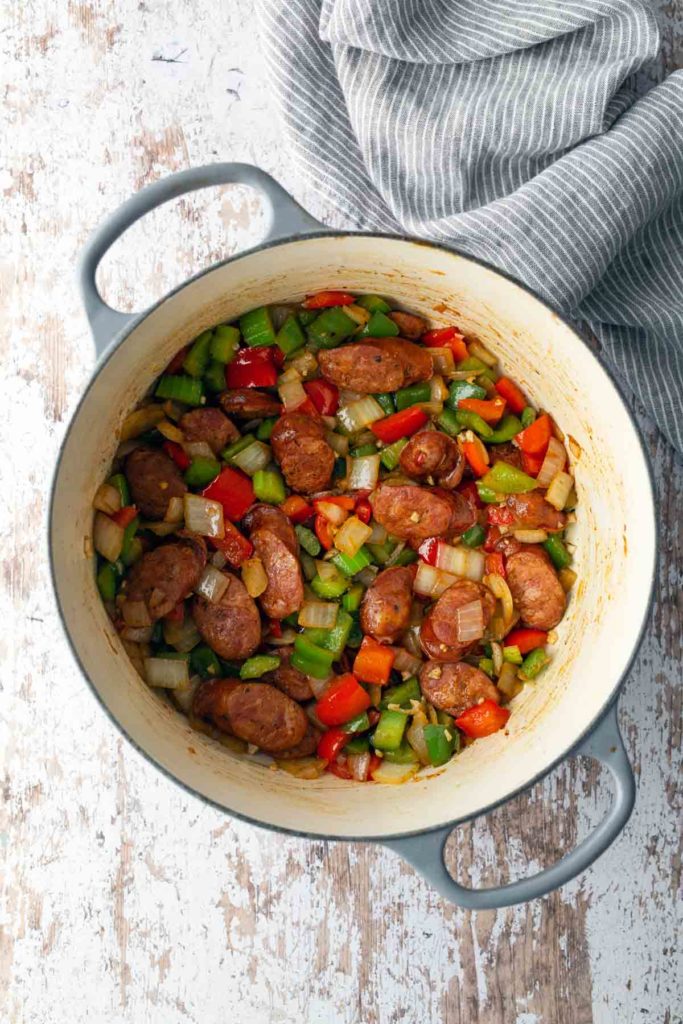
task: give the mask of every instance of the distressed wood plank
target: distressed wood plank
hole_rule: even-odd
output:
[[[74,259],[90,229],[133,190],[173,170],[218,158],[253,160],[272,172],[324,221],[340,223],[296,178],[268,103],[249,0],[209,6],[181,0],[161,6],[130,0],[25,0],[1,10],[4,158],[0,295],[8,329],[2,335],[4,456],[0,463],[3,588],[0,596],[3,705],[0,742],[3,780],[0,829],[3,901],[0,922],[0,1018],[15,1023],[99,1020],[108,1024],[235,1021],[253,1024],[381,1024],[432,1020],[450,1024],[605,1024],[680,1020],[675,958],[680,862],[677,844],[681,735],[681,465],[641,416],[656,470],[662,530],[662,562],[653,624],[621,700],[621,720],[640,783],[637,812],[617,845],[582,879],[532,906],[476,915],[446,905],[412,870],[386,851],[360,844],[311,843],[271,834],[229,819],[180,791],[129,748],[110,725],[80,678],[56,619],[43,546],[49,480],[60,439],[93,364],[92,347],[71,279]],[[107,298],[122,309],[140,308],[202,266],[259,238],[259,203],[248,189],[222,189],[183,199],[135,226],[107,258],[100,278]],[[610,796],[594,765],[572,763],[486,819],[461,828],[453,841],[454,871],[481,884],[514,877],[553,861],[600,819]],[[681,4],[660,5],[667,67],[681,64]]]

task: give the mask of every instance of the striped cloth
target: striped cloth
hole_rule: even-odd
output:
[[[299,169],[318,191],[360,229],[400,231],[451,244],[512,274],[573,318],[587,321],[600,340],[604,357],[642,402],[674,445],[683,450],[683,72],[677,72],[638,99],[633,78],[659,51],[658,29],[648,5],[640,0],[258,0],[267,67]]]

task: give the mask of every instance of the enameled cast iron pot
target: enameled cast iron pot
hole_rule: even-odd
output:
[[[90,239],[81,262],[80,282],[100,361],[69,427],[57,468],[51,507],[50,542],[54,584],[65,627],[81,668],[112,719],[139,750],[181,785],[231,814],[269,828],[315,838],[371,840],[387,845],[412,863],[443,895],[468,908],[495,908],[540,896],[578,875],[613,842],[628,820],[635,798],[634,778],[617,726],[615,699],[639,645],[648,613],[656,561],[656,532],[652,484],[639,433],[615,383],[575,329],[532,292],[488,266],[445,247],[405,238],[331,231],[313,219],[267,174],[249,165],[219,164],[178,173],[150,186],[124,204]],[[472,745],[443,770],[399,787],[348,783],[328,774],[311,783],[239,757],[188,727],[187,720],[152,692],[133,670],[99,597],[93,573],[91,501],[115,454],[118,427],[179,348],[217,322],[229,321],[254,306],[300,299],[325,287],[383,295],[439,325],[454,322],[489,345],[536,403],[551,411],[567,435],[580,501],[573,531],[578,578],[549,668],[515,700],[509,730]],[[272,219],[263,245],[216,265],[184,283],[144,313],[129,317],[104,305],[95,286],[95,268],[111,244],[144,213],[186,192],[224,183],[244,183],[262,192]],[[563,758],[578,753],[597,758],[611,770],[615,797],[607,816],[585,841],[551,868],[505,887],[475,891],[455,883],[443,864],[443,847],[454,826],[489,810],[540,779]]]

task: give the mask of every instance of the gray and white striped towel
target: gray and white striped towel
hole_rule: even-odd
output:
[[[272,83],[300,171],[359,228],[405,232],[449,243],[514,275],[571,316],[587,321],[600,339],[605,357],[655,418],[663,433],[683,450],[683,74],[677,72],[638,99],[633,78],[659,52],[658,30],[649,6],[640,0],[260,0],[262,31]]]

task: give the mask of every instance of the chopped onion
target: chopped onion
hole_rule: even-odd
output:
[[[503,611],[503,624],[506,631],[510,629],[515,614],[512,596],[507,582],[500,576],[496,574],[489,574],[483,578],[483,582],[501,602]]]
[[[369,565],[362,569],[360,572],[355,575],[354,579],[367,588],[373,584],[379,571],[377,566]]]
[[[470,355],[478,359],[490,367],[496,366],[498,361],[497,357],[492,353],[480,342],[476,340],[468,340],[468,347]]]
[[[119,490],[115,487],[105,483],[100,486],[97,491],[93,500],[93,508],[108,515],[115,513],[121,509],[121,495]]]
[[[359,400],[364,397],[363,393],[353,390],[345,388],[341,388],[339,392],[339,405],[343,407]],[[374,434],[372,434],[372,441],[376,441]]]
[[[203,536],[223,538],[225,532],[224,528],[223,507],[220,503],[191,493],[185,493],[184,498],[184,513],[185,525],[187,529]]]
[[[351,467],[348,479],[348,490],[374,490],[378,481],[380,466],[380,454],[374,454],[375,455],[362,456],[350,459]]]
[[[420,761],[423,765],[427,765],[431,764],[424,735],[424,726],[430,723],[423,709],[420,708],[413,714],[411,723],[406,733],[406,737],[407,741],[417,755]]]
[[[289,628],[284,630],[280,636],[276,636],[270,632],[266,639],[267,644],[274,647],[292,645],[298,634],[297,634],[295,630]]]
[[[349,434],[355,434],[370,424],[385,417],[385,412],[376,400],[371,395],[367,395],[339,409],[336,415],[339,423]]]
[[[184,414],[186,410],[186,406],[172,400],[167,400],[163,403],[162,407],[167,417],[174,422],[178,422]]]
[[[339,606],[334,602],[328,602],[317,600],[306,600],[302,606],[298,616],[298,624],[303,627],[310,628],[332,629],[336,623]]]
[[[123,528],[101,512],[97,512],[94,517],[93,540],[95,550],[107,560],[114,563],[120,556],[123,544],[124,534]]]
[[[369,538],[372,532],[372,528],[368,525],[362,522],[357,516],[353,515],[346,520],[334,536],[334,544],[335,548],[343,553],[352,557],[358,552],[363,545]]]
[[[316,573],[315,563],[312,557],[306,552],[302,550],[299,554],[299,560],[300,560],[305,578],[309,581],[315,577]]]
[[[153,632],[153,627],[151,626],[139,627],[126,626],[121,632],[120,635],[123,640],[136,643],[150,643]]]
[[[186,659],[175,659],[158,657],[144,659],[145,679],[151,687],[174,689],[187,686],[189,681],[188,663]]]
[[[348,755],[346,764],[352,777],[355,781],[364,782],[367,778],[370,766],[371,756],[368,751],[363,753],[356,753]]]
[[[400,764],[387,761],[383,759],[378,767],[372,771],[372,777],[375,782],[386,784],[401,784],[407,781],[417,773],[419,769],[418,763],[404,764]]]
[[[268,578],[262,562],[260,558],[254,557],[244,561],[241,566],[241,576],[245,587],[250,597],[255,598],[264,593],[268,586]]]
[[[325,438],[330,447],[334,450],[337,455],[345,456],[348,454],[349,446],[349,442],[348,438],[336,433],[332,430],[326,432]]]
[[[287,367],[278,378],[277,385],[283,384],[295,380],[300,380],[301,376],[297,370],[289,364]]]
[[[299,373],[302,379],[308,379],[316,375],[318,371],[318,364],[315,355],[306,349],[288,361],[288,365]]]
[[[319,778],[324,772],[328,762],[324,759],[312,757],[303,757],[290,760],[281,760],[275,759],[278,768],[297,778],[308,780],[313,780]]]
[[[513,536],[522,543],[531,544],[543,543],[548,539],[548,535],[546,531],[541,529],[519,529],[513,531]]]
[[[301,379],[297,373],[296,377],[283,381],[281,377],[278,382],[278,390],[281,400],[286,411],[290,411],[301,405],[307,398]]]
[[[368,543],[382,545],[386,541],[388,534],[386,528],[372,519],[372,531],[368,539]]]
[[[406,650],[417,658],[421,657],[420,632],[420,627],[417,625],[412,625],[406,632],[403,637],[403,644]]]
[[[174,689],[171,695],[174,702],[187,716],[191,714],[195,693],[202,681],[200,675],[196,675],[191,677],[187,686]]]
[[[272,456],[270,447],[259,440],[255,440],[244,449],[233,456],[230,461],[248,475],[253,476],[257,471],[265,469],[271,461]]]
[[[564,469],[566,462],[566,451],[562,443],[554,437],[550,437],[548,447],[541,468],[536,478],[539,488],[547,488],[557,474]]]
[[[428,597],[438,597],[457,581],[457,577],[448,573],[441,569],[423,562],[419,562],[413,588],[415,593]]]
[[[566,505],[573,486],[573,479],[571,475],[560,470],[554,477],[550,483],[546,492],[545,500],[559,511],[563,510]]]
[[[121,605],[121,613],[126,625],[133,627],[145,627],[150,626],[152,622],[146,603],[140,600],[136,601],[124,600]]]
[[[329,581],[338,579],[340,575],[339,571],[333,562],[324,560],[316,560],[315,565],[317,573],[322,581]]]
[[[439,416],[443,410],[443,402],[439,401],[429,401],[427,402],[421,402],[416,405],[426,414],[430,416]]]
[[[215,455],[212,449],[208,443],[204,441],[196,441],[192,442],[185,442],[183,445],[184,450],[189,457],[193,459],[198,457],[215,459]]]
[[[509,662],[505,662],[502,666],[496,684],[498,688],[508,699],[515,695],[516,689],[518,683],[516,666]]]
[[[162,537],[168,536],[176,531],[178,524],[166,521],[154,522],[144,521],[141,525],[144,529],[152,532],[156,535]]]
[[[164,518],[166,522],[177,524],[182,522],[184,514],[184,506],[183,499],[178,496],[172,496],[169,501],[166,513]]]
[[[156,426],[160,422],[165,418],[164,410],[161,405],[153,404],[136,410],[127,416],[122,425],[119,436],[121,442],[135,438]]]
[[[499,675],[504,662],[503,651],[501,644],[497,642],[491,642],[492,655],[493,667],[495,675]]]
[[[119,634],[124,648],[133,666],[143,680],[145,676],[144,667],[144,659],[150,655],[150,649],[147,643],[140,643],[127,640],[122,634]]]
[[[484,634],[484,621],[482,604],[481,600],[475,600],[456,609],[455,616],[456,634],[459,642],[469,642],[481,638]]]
[[[396,546],[388,558],[385,563],[385,568],[388,568],[394,565],[399,558],[406,546],[406,542],[400,541]]]
[[[221,550],[216,550],[211,557],[210,561],[216,568],[221,569],[227,564],[227,558],[225,554]]]
[[[167,439],[177,443],[183,443],[184,439],[184,433],[173,423],[167,419],[163,419],[156,425],[156,429]]]
[[[360,326],[363,326],[369,322],[371,315],[369,311],[360,306],[355,304],[352,304],[347,306],[342,307],[343,312],[351,319]]]
[[[325,679],[319,679],[312,676],[307,676],[308,682],[316,700],[319,700],[327,691],[334,677],[332,674]],[[311,710],[314,716],[309,715],[317,726],[322,725],[314,714],[314,710],[311,706]]]
[[[203,597],[210,603],[214,604],[219,603],[226,591],[230,581],[228,576],[209,563],[205,568],[195,588],[195,592]]]
[[[327,501],[324,499],[317,499],[315,505],[316,511],[334,525],[341,525],[349,514],[347,510],[332,502]]]
[[[443,377],[436,375],[431,378],[430,382],[431,402],[436,403],[442,403],[448,396],[449,392],[444,382]]]
[[[558,572],[558,578],[563,589],[567,593],[569,592],[576,581],[578,577],[575,571],[569,568],[564,568]]]
[[[436,567],[454,575],[477,581],[482,579],[485,567],[485,556],[481,551],[463,546],[452,546],[440,540],[437,547]]]
[[[418,673],[422,664],[422,659],[415,656],[402,647],[393,648],[395,653],[393,668],[399,672],[413,675]]]
[[[163,633],[165,642],[176,649],[179,653],[186,653],[192,650],[200,641],[201,637],[192,617],[186,614],[181,621],[165,620],[163,627]]]
[[[432,359],[435,373],[451,377],[455,370],[455,365],[453,351],[447,347],[436,347],[428,349]]]

